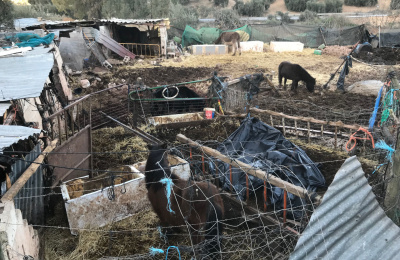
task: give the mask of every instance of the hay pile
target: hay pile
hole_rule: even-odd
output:
[[[129,132],[126,132],[123,127],[116,127],[112,128],[104,128],[94,131],[93,132],[93,150],[94,154],[93,159],[94,165],[94,169],[104,170],[122,165],[130,165],[147,159],[147,145],[142,139]]]
[[[334,45],[335,46],[326,46],[323,50],[323,55],[330,55],[339,57],[342,56],[346,56],[350,53],[351,49],[351,45],[350,47]]]
[[[104,256],[123,256],[139,254],[148,254],[151,247],[165,248],[164,242],[160,239],[159,231],[157,231],[158,221],[158,216],[150,209],[141,212],[133,216],[108,226],[96,230],[86,231],[81,231],[78,237],[71,235],[69,230],[63,230],[55,229],[46,231],[45,236],[45,255],[46,259],[56,260],[79,259],[98,259]],[[108,231],[116,231],[112,233]]]

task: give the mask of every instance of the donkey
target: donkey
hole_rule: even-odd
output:
[[[284,62],[280,63],[278,71],[279,71],[278,76],[279,74],[279,86],[283,85],[282,84],[282,76],[284,79],[284,88],[286,91],[286,85],[287,79],[293,80],[292,81],[292,85],[291,90],[297,90],[299,80],[300,81],[304,81],[309,92],[313,92],[316,82],[315,78],[314,78],[303,68],[299,65],[284,61]]]
[[[218,257],[218,254],[221,250],[221,237],[223,229],[222,224],[218,222],[224,219],[224,208],[222,199],[216,186],[210,183],[189,181],[183,180],[171,172],[166,159],[167,154],[165,145],[155,144],[149,144],[148,147],[150,152],[148,158],[145,169],[145,175],[146,187],[148,191],[148,197],[155,212],[159,217],[161,226],[165,228],[171,227],[183,226],[189,224],[191,236],[193,244],[197,244],[201,242],[205,239],[203,253],[212,258]],[[167,185],[159,181],[165,178],[169,178],[172,182],[172,191],[168,199],[166,191]]]
[[[239,51],[239,55],[241,55],[240,38],[240,37],[239,33],[235,32],[223,32],[215,42],[215,44],[222,44],[234,46],[233,47],[234,50],[233,57],[236,53],[237,48]]]

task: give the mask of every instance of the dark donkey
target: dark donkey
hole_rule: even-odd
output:
[[[167,160],[166,145],[154,144],[156,145],[147,145],[150,151],[145,169],[146,184],[149,199],[154,210],[158,216],[162,227],[170,227],[185,226],[188,222],[193,244],[197,244],[206,239],[205,245],[202,254],[206,254],[211,259],[218,257],[221,247],[222,224],[219,221],[223,220],[224,214],[224,208],[222,199],[216,186],[210,183],[202,182],[186,181],[181,179],[170,171]],[[163,178],[169,178],[173,182],[170,198],[166,196],[166,189],[169,186],[164,182]]]
[[[240,37],[239,33],[235,32],[223,32],[215,42],[215,44],[220,44],[231,45],[234,51],[233,55],[233,57],[236,53],[237,48],[239,51],[239,55],[241,55],[240,41]]]
[[[300,81],[304,81],[309,92],[313,92],[314,91],[315,83],[316,83],[315,78],[314,78],[303,68],[299,65],[298,64],[294,64],[284,61],[286,62],[282,62],[279,66],[279,86],[283,85],[282,84],[282,76],[284,79],[284,88],[286,91],[286,85],[287,79],[293,80],[292,81],[292,85],[291,90],[297,90],[299,80]]]

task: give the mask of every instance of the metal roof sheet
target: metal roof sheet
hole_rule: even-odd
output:
[[[296,247],[290,258],[291,260],[304,259],[380,259],[384,260],[389,259],[398,259],[400,250],[400,228],[393,223],[386,215],[384,211],[380,206],[377,201],[370,185],[369,185],[359,162],[355,155],[345,161],[339,170],[324,196],[321,204],[314,212],[307,227],[298,240]]]
[[[54,63],[54,58],[52,52],[48,53],[51,48],[37,47],[34,50],[26,52],[24,56],[20,57],[8,57],[0,59],[0,101],[4,101],[16,99],[36,97],[40,96],[44,86],[44,84]]]
[[[155,23],[161,22],[168,19],[123,19],[113,18],[111,19],[102,19],[99,21],[104,22],[118,23],[129,24],[138,24]]]
[[[38,134],[42,131],[39,129],[31,128],[22,126],[8,125],[0,125],[0,154],[2,154],[3,150],[13,144],[21,140],[27,139],[28,137],[33,135]]]

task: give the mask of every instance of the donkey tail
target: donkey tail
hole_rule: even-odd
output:
[[[210,209],[207,220],[207,223],[205,227],[206,232],[205,239],[205,251],[208,259],[214,259],[218,258],[219,252],[223,251],[222,250],[222,240],[221,235],[222,237],[223,227],[221,222],[220,222],[223,218],[223,211],[220,206],[213,203],[213,208]]]
[[[223,36],[222,32],[221,34],[218,38],[214,43],[215,44],[219,44],[221,42],[222,34]]]

